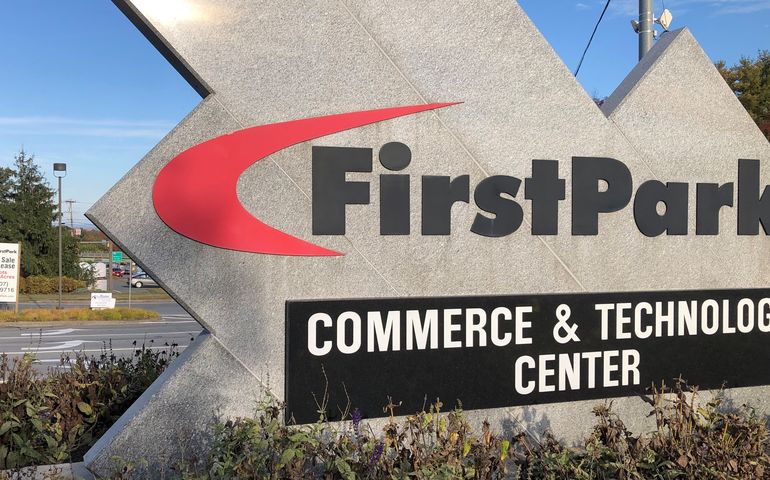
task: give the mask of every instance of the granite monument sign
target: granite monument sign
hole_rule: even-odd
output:
[[[766,410],[770,372],[752,366],[770,361],[770,273],[767,268],[770,221],[770,146],[687,29],[666,33],[600,108],[590,98],[514,0],[483,2],[178,0],[173,6],[153,0],[114,0],[118,6],[204,98],[200,104],[87,213],[90,218],[200,322],[206,330],[85,456],[93,472],[109,473],[113,456],[146,459],[153,469],[205,445],[207,427],[216,418],[248,415],[265,392],[287,401],[286,417],[304,423],[316,420],[315,395],[328,389],[331,413],[348,400],[371,418],[380,416],[388,397],[401,402],[403,415],[420,408],[425,399],[461,400],[473,419],[489,419],[495,429],[548,424],[567,439],[581,438],[591,426],[590,411],[597,399],[614,397],[616,408],[642,428],[648,408],[639,397],[651,383],[682,376],[708,389],[726,384],[732,397]]]

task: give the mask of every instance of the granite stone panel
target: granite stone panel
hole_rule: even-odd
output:
[[[202,325],[224,343],[239,359],[255,371],[275,370],[274,394],[282,395],[284,304],[290,290],[300,298],[327,297],[332,287],[341,297],[374,296],[392,296],[398,294],[365,259],[353,250],[343,257],[327,259],[257,255],[209,247],[176,234],[159,219],[152,204],[152,186],[159,169],[178,153],[202,141],[237,129],[230,115],[221,107],[215,96],[210,96],[176,129],[88,212],[88,216],[180,302]],[[261,201],[259,214],[268,222],[294,235],[306,238],[310,236],[310,202],[289,178],[269,159],[257,165],[258,194],[252,199]],[[324,244],[335,250],[352,250],[346,238],[333,238]]]
[[[211,330],[211,326],[190,308],[186,301],[196,299],[195,295],[185,296],[187,287],[203,290],[204,285],[199,275],[189,273],[205,271],[207,250],[205,246],[175,234],[158,218],[152,203],[152,186],[159,171],[171,158],[188,148],[209,138],[227,133],[238,127],[214,98],[210,97],[199,105],[90,209],[86,215],[147,272],[151,275],[206,328]],[[181,285],[173,284],[172,275],[186,276],[186,281]]]
[[[245,381],[246,378],[255,378],[211,334],[203,332],[194,341],[86,454],[84,460],[88,468],[99,476],[109,478],[119,473],[122,466],[130,461],[136,468],[130,473],[138,478],[161,478],[170,476],[173,468],[185,460],[201,459],[200,454],[205,451],[211,440],[212,425],[225,419],[252,414],[258,399],[266,398],[266,387],[255,381]]]
[[[695,264],[686,271],[695,278],[692,283],[705,288],[767,288],[769,282],[767,266],[770,255],[764,233],[760,226],[760,237],[737,235],[737,178],[738,159],[760,159],[760,186],[770,184],[770,145],[687,28],[665,34],[644,59],[632,71],[602,107],[608,117],[646,158],[657,179],[661,181],[680,181],[734,184],[733,208],[725,207],[720,211],[720,234],[713,236],[692,237],[696,228],[695,215],[690,216],[688,226],[692,240],[682,247],[681,255],[689,248],[702,258],[700,265]],[[747,404],[764,412],[768,411],[768,387],[753,387],[728,390],[728,403],[738,406]],[[693,211],[696,204],[696,192],[693,184],[689,192],[689,203]],[[673,266],[678,269],[686,265],[681,263]]]
[[[689,203],[691,212],[687,237],[672,243],[671,248],[681,247],[680,254],[691,250],[693,258],[700,257],[700,262],[679,262],[694,279],[692,285],[705,288],[768,287],[770,276],[765,266],[770,257],[767,240],[761,228],[759,237],[737,235],[737,221],[738,159],[760,159],[760,186],[770,183],[770,145],[702,49],[686,28],[664,35],[649,54],[628,76],[603,107],[610,120],[620,129],[638,151],[645,156],[657,179],[663,182],[690,182]],[[721,208],[719,236],[696,236],[696,193],[695,182],[723,184],[734,183],[733,207]]]
[[[174,17],[153,0],[125,0],[129,5],[140,13],[191,68],[219,96],[222,103],[245,126],[359,110],[422,103],[417,95],[404,89],[403,78],[391,69],[376,45],[350,16],[339,0],[322,0],[310,2],[299,0],[272,1],[268,0],[211,0],[186,2],[187,13]]]

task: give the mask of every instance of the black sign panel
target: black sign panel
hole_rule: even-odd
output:
[[[654,292],[476,297],[379,299],[287,302],[286,369],[287,414],[301,424],[317,421],[319,405],[328,394],[327,413],[334,420],[348,406],[361,410],[365,417],[381,417],[389,396],[398,405],[397,414],[412,414],[438,398],[450,406],[460,400],[465,410],[603,398],[641,394],[652,384],[681,377],[703,388],[756,386],[770,383],[770,289],[746,290]]]

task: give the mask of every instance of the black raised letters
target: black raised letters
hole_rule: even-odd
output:
[[[632,192],[632,180],[631,173],[625,165],[617,160],[609,158],[585,157],[573,157],[572,162],[572,231],[573,235],[598,235],[598,213],[610,213],[623,209],[629,202]],[[606,191],[599,191],[598,186],[599,179],[607,182],[608,186]]]
[[[409,235],[410,231],[410,175],[404,175],[382,174],[380,178],[380,235]],[[386,168],[392,171],[400,171],[407,167],[411,161],[411,150],[405,144],[397,142],[391,142],[384,145],[379,152],[380,163]]]
[[[347,172],[372,172],[372,149],[368,148],[333,147],[321,147],[313,146],[312,151],[312,207],[313,235],[345,235],[345,211],[346,205],[359,204],[368,204],[370,200],[368,182],[348,182],[345,177]]]
[[[558,235],[558,209],[559,201],[565,199],[565,180],[558,178],[558,162],[553,160],[532,160],[532,177],[525,179],[525,198],[532,201],[532,217],[531,234],[536,235]]]
[[[719,232],[719,217],[720,211],[723,206],[733,206],[734,188],[733,183],[729,183],[721,185],[710,183],[697,183],[696,188],[696,235],[717,235]]]
[[[766,235],[770,226],[770,195],[768,195],[768,186],[764,189],[760,197],[759,192],[759,184],[760,162],[756,160],[747,160],[741,159],[739,163],[738,172],[738,235],[758,235],[760,222]]]
[[[521,225],[523,218],[523,212],[521,206],[513,200],[502,197],[502,193],[515,197],[518,192],[521,182],[518,178],[507,176],[491,176],[481,181],[474,192],[474,199],[477,206],[484,211],[495,215],[494,220],[479,213],[476,216],[471,228],[471,232],[488,237],[503,237],[515,232]]]
[[[347,181],[347,174],[353,172],[372,173],[372,148],[320,147],[312,148],[312,226],[314,235],[345,235],[346,205],[370,204],[370,185],[368,181]],[[628,205],[634,190],[632,174],[624,163],[611,158],[593,157],[572,157],[572,235],[598,235],[599,215],[620,211]],[[688,234],[689,214],[689,183],[651,180],[643,183],[637,189],[633,204],[633,217],[639,231],[649,237]],[[516,199],[523,181],[513,176],[497,175],[482,179],[474,189],[476,211],[469,231],[487,237],[504,237],[518,230],[524,220],[522,205]],[[523,197],[531,202],[531,235],[558,235],[560,201],[566,199],[565,180],[559,177],[559,163],[555,160],[532,160],[532,175],[524,180]],[[451,235],[452,209],[456,202],[468,203],[471,189],[469,174],[455,177],[427,175],[421,177],[421,235]],[[739,235],[759,235],[760,224],[766,235],[770,235],[770,186],[760,192],[760,161],[741,159],[738,163],[737,208],[737,231]],[[411,235],[411,176],[407,173],[384,173],[379,175],[379,218],[381,235]],[[734,206],[735,184],[696,183],[696,235],[719,235],[721,209]],[[389,172],[402,172],[411,164],[412,150],[402,142],[388,142],[381,147],[378,154],[380,164]],[[665,204],[665,212],[657,213],[660,204]]]
[[[423,176],[422,181],[422,235],[449,235],[451,231],[451,211],[453,204],[459,201],[469,203],[469,175],[462,175],[450,181],[450,176]]]
[[[637,226],[641,233],[649,237],[658,236],[665,232],[669,235],[687,235],[688,197],[688,184],[671,182],[665,184],[656,180],[644,182],[638,189],[634,202],[634,215]],[[665,211],[662,215],[657,213],[657,205],[661,202],[665,203]]]

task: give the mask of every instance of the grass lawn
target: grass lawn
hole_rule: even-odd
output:
[[[12,311],[0,311],[0,324],[5,324],[17,322],[48,322],[71,321],[110,321],[133,320],[156,319],[160,317],[157,312],[136,308],[117,307],[113,309],[97,310],[92,310],[88,308],[40,309],[34,309],[22,310],[17,314]]]

